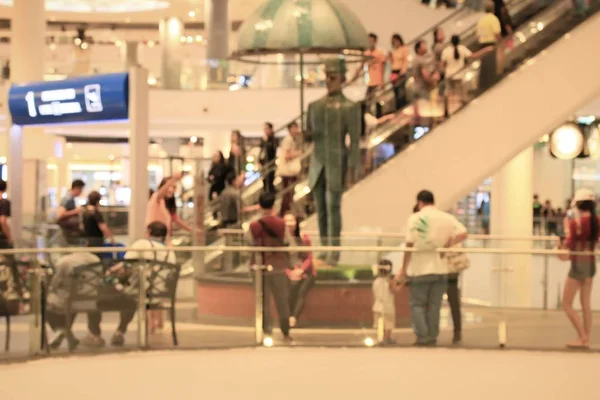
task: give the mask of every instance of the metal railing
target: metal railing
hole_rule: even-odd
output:
[[[566,257],[585,256],[597,258],[600,252],[573,252],[557,249],[530,249],[532,241],[551,241],[553,237],[509,236],[483,236],[473,236],[473,240],[505,241],[511,243],[499,248],[442,248],[431,251],[442,254],[465,253],[471,258],[472,267],[461,273],[463,285],[463,304],[466,309],[465,317],[472,314],[484,322],[474,322],[473,330],[486,330],[486,343],[504,346],[510,345],[506,335],[512,315],[518,321],[528,312],[538,321],[540,315],[513,307],[527,307],[525,303],[517,304],[512,299],[531,296],[530,287],[524,288],[520,281],[525,270],[531,273],[540,266],[544,270],[535,272],[548,282],[549,274],[564,276],[567,272],[559,271],[558,256]],[[213,323],[203,320],[192,322],[186,317],[178,321],[185,326],[179,336],[186,336],[188,332],[214,332],[213,344],[220,347],[262,345],[265,338],[263,330],[263,275],[271,269],[267,268],[246,269],[235,273],[224,271],[207,272],[198,278],[199,301],[191,307],[204,318],[212,318]],[[364,312],[370,310],[370,288],[373,276],[369,275],[370,265],[349,265],[331,268],[316,263],[317,273],[317,290],[329,296],[346,293],[355,293],[348,297],[340,297],[337,316],[329,315],[331,322],[324,326],[318,324],[306,330],[298,330],[299,334],[311,336],[314,345],[330,343],[324,338],[333,335],[342,335],[341,344],[362,343],[364,339],[375,337],[376,333],[364,321]],[[45,311],[47,296],[57,289],[50,284],[54,275],[67,266],[64,261],[53,270],[34,262],[26,271],[28,313],[24,317],[13,316],[17,334],[11,338],[23,344],[24,334],[28,347],[15,355],[26,357],[57,354],[48,342]],[[352,254],[369,253],[412,253],[421,252],[414,248],[378,245],[259,247],[242,245],[238,246],[218,246],[219,251],[233,254],[248,253],[317,253],[323,251],[339,251]],[[140,280],[139,297],[136,310],[138,317],[134,336],[135,344],[127,348],[167,348],[163,342],[157,342],[145,333],[149,306],[144,280]],[[50,249],[0,249],[1,256],[35,256],[60,253],[70,255],[108,252],[108,248],[78,248],[69,247]],[[479,299],[468,291],[478,292],[470,286],[488,274],[490,278],[490,290],[494,292],[495,300]],[[215,250],[214,246],[185,246],[171,251],[203,255]],[[149,276],[154,272],[153,258],[146,255],[145,260],[139,263],[139,276]],[[360,328],[339,326],[335,321],[344,307],[350,319],[358,324]],[[188,336],[186,347],[210,347],[203,336]],[[232,322],[232,317],[240,307],[252,315],[245,322]],[[160,254],[170,250],[162,248],[144,248],[143,252]],[[140,253],[140,246],[118,248],[118,251]],[[543,309],[550,309],[547,289]],[[399,303],[399,312],[406,312],[406,303]],[[254,299],[252,305],[243,305],[248,296]],[[186,284],[186,278],[179,278],[179,286]],[[311,316],[319,315],[312,304]],[[521,322],[517,322],[514,329],[522,329]],[[387,234],[382,236],[402,237],[397,234]],[[226,336],[233,334],[237,338],[229,340]],[[345,274],[354,276],[340,280]],[[406,292],[400,292],[399,297],[406,296]],[[0,274],[6,264],[0,266]],[[569,323],[561,318],[565,326]],[[215,319],[222,323],[214,323]]]

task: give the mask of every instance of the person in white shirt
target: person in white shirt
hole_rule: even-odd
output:
[[[451,44],[444,49],[441,54],[441,62],[444,68],[445,77],[448,84],[448,90],[446,94],[448,101],[451,96],[456,96],[460,102],[465,100],[465,94],[463,90],[463,73],[460,73],[467,65],[469,61],[478,57],[482,53],[480,52],[472,53],[468,48],[460,43],[460,35],[453,35],[451,39]]]
[[[168,233],[168,228],[163,222],[155,221],[148,225],[145,239],[140,239],[134,242],[131,246],[132,250],[125,253],[124,260],[143,260],[163,262],[170,264],[176,264],[176,258],[175,252],[169,249],[165,243]],[[148,320],[151,334],[158,330],[162,329],[164,325],[164,319],[162,310],[148,310]],[[131,287],[137,287],[140,278],[138,273],[134,270],[129,280]],[[122,263],[120,263],[110,269],[112,273],[122,268]],[[164,273],[169,273],[165,269]]]
[[[409,217],[407,225],[406,247],[414,247],[417,252],[405,252],[402,268],[396,278],[402,282],[410,278],[410,298],[411,318],[414,331],[417,338],[415,345],[420,346],[436,346],[439,333],[440,311],[443,295],[446,291],[447,285],[448,266],[436,249],[451,247],[467,239],[467,230],[455,217],[436,208],[433,193],[424,189],[417,196],[417,207],[419,211]]]

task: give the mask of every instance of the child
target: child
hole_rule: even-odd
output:
[[[395,311],[394,282],[392,278],[392,263],[388,260],[383,259],[377,264],[377,277],[374,281],[372,286],[374,301],[373,307],[374,325],[378,329],[379,320],[383,318],[384,339],[383,344],[394,344],[392,337],[392,332],[395,325]]]

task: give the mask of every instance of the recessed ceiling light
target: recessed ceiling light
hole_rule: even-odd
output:
[[[189,11],[188,14],[188,15],[190,18],[194,18],[196,16],[196,12],[192,10],[193,11]]]

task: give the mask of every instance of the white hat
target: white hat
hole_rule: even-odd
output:
[[[596,201],[596,195],[591,189],[585,188],[581,188],[576,191],[571,204],[572,208],[577,202],[590,201]]]

